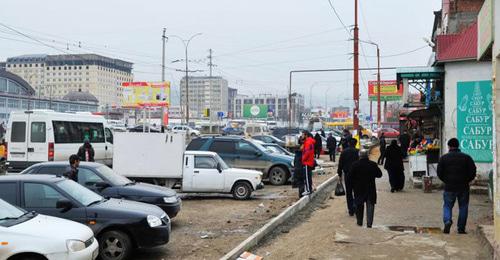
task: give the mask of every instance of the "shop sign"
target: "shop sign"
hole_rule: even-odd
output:
[[[123,92],[122,107],[130,108],[151,107],[168,107],[170,103],[170,82],[124,82],[122,84]]]
[[[492,81],[457,82],[457,137],[460,142],[460,149],[465,153],[470,155],[477,162],[481,162],[488,163],[493,161],[493,133],[492,92]]]
[[[381,101],[396,101],[401,100],[403,93],[403,87],[398,88],[396,80],[385,80],[380,82],[380,97]],[[368,81],[368,95],[370,101],[378,101],[378,81]]]
[[[255,104],[244,104],[243,111],[243,117],[246,118],[267,118],[268,114],[268,105],[264,105],[260,104],[259,105]]]

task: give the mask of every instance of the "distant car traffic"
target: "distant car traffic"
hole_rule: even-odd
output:
[[[254,135],[256,136],[252,136],[252,138],[263,142],[266,143],[272,143],[277,144],[283,147],[285,146],[285,142],[271,135]]]
[[[226,126],[222,129],[222,133],[225,135],[244,135],[244,127],[246,123],[246,121],[240,120],[232,120],[227,122]]]
[[[257,170],[263,172],[263,179],[268,179],[271,184],[276,185],[282,185],[286,183],[290,177],[293,171],[293,157],[277,154],[270,153],[263,146],[252,140],[234,136],[226,136],[224,137],[203,137],[195,139],[187,146],[186,150],[199,151],[212,151],[217,153],[230,167]]]
[[[392,128],[382,128],[378,130],[377,133],[378,138],[380,138],[382,133],[384,133],[384,136],[387,138],[398,138],[400,134],[400,132]]]
[[[145,183],[136,183],[123,176],[114,173],[112,169],[102,164],[87,162],[81,162],[79,168],[78,183],[99,194],[105,197],[131,200],[156,205],[166,212],[170,218],[174,218],[181,209],[181,200],[175,191],[169,188]],[[34,165],[21,173],[24,174],[49,174],[62,176],[69,166],[67,162],[48,162]]]
[[[129,133],[130,132],[146,132],[157,133],[161,132],[161,129],[154,126],[150,126],[146,125],[147,126],[141,125],[137,125],[135,126],[127,129]]]
[[[169,240],[171,227],[170,218],[158,207],[153,205],[125,200],[111,199],[106,199],[71,180],[65,178],[48,175],[13,175],[0,177],[0,198],[29,212],[33,211],[43,214],[75,221],[86,225],[91,228],[99,243],[99,257],[104,260],[122,260],[127,258],[135,248],[147,248],[166,244]]]
[[[91,229],[79,223],[63,219],[42,215],[35,212],[28,212],[18,208],[0,199],[0,231],[2,244],[0,246],[0,259],[29,259],[68,260],[84,260],[95,259],[98,254],[98,243],[93,234]]]

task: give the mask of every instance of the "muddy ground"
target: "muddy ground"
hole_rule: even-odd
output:
[[[251,200],[243,201],[236,201],[229,195],[188,195],[182,194],[183,200],[183,207],[178,216],[172,220],[172,230],[171,241],[165,246],[157,248],[136,251],[131,259],[218,259],[240,243],[288,207],[298,200],[297,190],[288,185],[284,186],[272,186],[267,184],[263,190],[256,191]],[[333,176],[333,168],[326,168],[328,174],[320,176],[315,176],[314,181],[316,186]]]

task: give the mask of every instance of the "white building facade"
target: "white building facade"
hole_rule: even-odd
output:
[[[253,96],[241,95],[237,95],[233,103],[234,105],[230,112],[234,113],[234,118],[243,118],[244,106],[249,104],[254,105],[267,105],[268,107],[269,115],[276,120],[281,121],[288,121],[289,106],[288,95],[281,95],[263,94]],[[296,94],[292,96],[291,110],[292,114],[292,121],[297,122],[301,121],[302,115],[305,111],[304,102],[304,96],[300,94]]]
[[[217,118],[217,112],[222,112],[227,116],[228,108],[228,84],[227,80],[221,77],[189,77],[188,83],[186,87],[186,77],[182,78],[180,83],[181,89],[181,105],[183,108],[183,113],[186,113],[187,89],[189,87],[189,112],[190,118],[199,119],[207,118],[204,115],[204,109],[210,109],[211,118]]]

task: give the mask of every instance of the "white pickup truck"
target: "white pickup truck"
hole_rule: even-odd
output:
[[[114,138],[113,170],[117,173],[132,179],[156,184],[178,189],[182,192],[201,193],[231,193],[235,199],[248,199],[255,190],[263,188],[262,179],[262,173],[258,171],[233,168],[229,168],[216,152],[185,151],[185,133],[122,133],[116,132]]]

